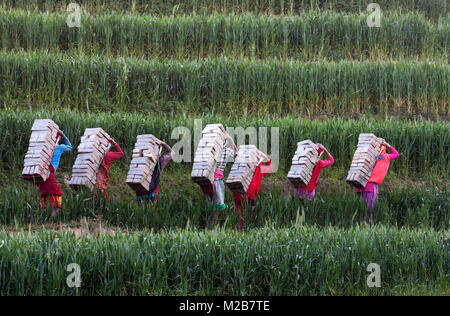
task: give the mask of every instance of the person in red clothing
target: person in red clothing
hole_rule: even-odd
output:
[[[110,145],[109,149],[104,158],[101,164],[97,173],[96,178],[97,196],[104,195],[106,200],[109,200],[109,198],[106,190],[108,185],[109,177],[109,172],[112,162],[113,162],[123,157],[123,152],[120,146],[112,139],[109,139]],[[111,151],[112,147],[114,147],[116,151],[114,152]]]
[[[381,146],[380,151],[368,182],[364,189],[355,188],[355,193],[366,202],[369,208],[369,212],[366,218],[366,222],[369,223],[376,201],[378,194],[378,185],[381,184],[385,177],[389,168],[390,161],[397,159],[399,156],[399,154],[395,148],[394,148],[383,139],[381,139]],[[386,148],[388,148],[391,154],[386,154]]]
[[[253,209],[256,203],[257,198],[262,182],[263,175],[266,174],[271,173],[273,169],[271,163],[270,159],[264,154],[262,161],[259,162],[249,186],[247,192],[244,194],[237,193],[233,193],[233,198],[235,205],[235,209],[237,214],[240,218],[240,222],[238,226],[239,231],[243,229],[244,215],[246,206],[249,205],[249,210],[253,218],[256,219],[253,213]]]
[[[53,207],[52,218],[56,216],[58,211],[62,208],[62,191],[57,182],[55,176],[55,170],[52,164],[49,165],[50,174],[47,180],[41,183],[37,183],[39,190],[41,198],[39,206],[42,210],[47,207],[47,201]]]
[[[302,199],[306,198],[311,201],[315,195],[315,189],[318,184],[321,171],[334,163],[334,158],[325,147],[321,144],[316,144],[319,148],[318,152],[320,157],[324,153],[328,156],[327,160],[319,160],[313,168],[310,181],[309,180],[308,186],[298,186],[296,185],[294,189],[295,195]]]
[[[52,213],[51,217],[55,217],[60,209],[62,208],[62,191],[57,182],[56,177],[55,179],[56,168],[58,168],[62,154],[72,149],[70,142],[67,138],[62,131],[58,131],[57,138],[60,138],[60,142],[64,142],[66,144],[57,144],[54,152],[49,162],[49,168],[50,174],[48,178],[45,182],[37,183],[36,184],[39,190],[40,196],[40,200],[39,207],[44,210],[48,204],[53,207]]]

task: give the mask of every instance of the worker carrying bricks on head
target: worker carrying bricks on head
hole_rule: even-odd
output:
[[[106,190],[108,185],[110,168],[112,163],[117,160],[123,158],[124,154],[120,146],[111,138],[109,140],[109,146],[104,158],[100,165],[96,175],[96,179],[97,197],[104,194],[105,199],[109,201],[109,198]],[[115,152],[111,151],[114,146]]]
[[[62,154],[73,149],[69,140],[54,122],[49,119],[39,119],[34,121],[28,149],[24,161],[24,168],[22,174],[23,178],[36,184],[40,193],[40,199],[39,208],[44,209],[49,203],[53,208],[52,217],[56,216],[62,205],[62,192],[57,182],[54,174],[58,168]]]
[[[375,205],[378,194],[378,185],[382,183],[386,175],[390,165],[390,161],[397,159],[399,156],[399,154],[395,148],[393,147],[382,138],[378,138],[381,146],[369,179],[367,183],[364,188],[355,187],[355,193],[367,203],[369,210],[369,212],[366,218],[366,222],[369,223],[370,218],[372,217],[373,209]],[[386,154],[386,147],[392,153],[390,154]]]
[[[160,146],[164,148],[166,152],[165,154],[160,156],[157,161],[156,165],[151,175],[151,179],[149,189],[145,191],[136,192],[136,198],[139,203],[146,202],[148,205],[149,201],[156,203],[158,198],[159,190],[159,186],[161,175],[163,171],[167,165],[173,158],[174,152],[171,147],[167,144],[161,140]]]
[[[223,149],[219,160],[217,163],[216,168],[214,172],[214,182],[211,184],[202,185],[200,186],[203,193],[204,193],[208,203],[212,205],[213,203],[215,210],[221,211],[226,208],[225,199],[224,173],[227,163],[229,157],[236,157],[238,149],[234,142],[233,138],[226,132],[224,132],[225,142],[224,140]],[[212,225],[219,219],[220,214],[216,213],[213,218]]]
[[[322,144],[318,143],[316,144],[308,140],[298,143],[298,147],[293,159],[291,169],[288,176],[294,186],[294,192],[297,197],[304,200],[306,198],[311,201],[315,196],[315,190],[318,184],[321,171],[326,168],[334,164],[334,158]],[[323,154],[326,154],[327,159],[322,159]]]
[[[271,162],[268,156],[257,149],[257,153],[260,157],[257,163],[257,165],[247,189],[245,193],[241,192],[233,191],[233,196],[235,207],[236,214],[240,217],[240,222],[237,227],[240,231],[243,229],[245,210],[248,205],[251,216],[256,220],[253,210],[256,204],[258,194],[260,190],[264,173],[265,174],[270,174],[273,170]],[[231,173],[227,183],[230,181]]]
[[[49,168],[50,172],[49,178],[45,182],[37,184],[39,189],[41,198],[40,203],[40,208],[47,208],[47,201],[53,207],[52,216],[54,218],[62,207],[62,191],[59,186],[56,180],[55,175],[57,169],[58,169],[61,157],[64,152],[72,151],[72,146],[69,140],[62,131],[58,131],[58,137],[60,138],[59,143],[55,148],[54,152],[52,156]]]

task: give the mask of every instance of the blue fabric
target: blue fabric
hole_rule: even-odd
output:
[[[72,150],[72,146],[69,140],[66,136],[63,136],[62,139],[64,143],[65,144],[60,144],[55,147],[55,150],[51,160],[51,165],[54,167],[55,171],[55,173],[59,165],[61,157],[64,152],[70,151]]]
[[[138,196],[137,195],[136,200],[138,200],[138,201],[142,199],[149,199],[153,200],[155,196],[155,193],[152,193],[150,194]]]

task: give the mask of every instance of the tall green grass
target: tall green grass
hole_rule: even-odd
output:
[[[82,6],[84,11],[94,14],[101,14],[105,12],[127,12],[157,15],[207,14],[214,13],[244,13],[248,12],[268,14],[282,14],[295,15],[306,11],[329,10],[351,13],[365,12],[371,0],[251,0],[138,0],[80,0],[76,2]],[[442,16],[448,15],[448,3],[444,0],[379,0],[377,2],[383,11],[418,12],[425,14],[430,19],[437,19]],[[20,8],[28,10],[51,11],[63,12],[71,1],[41,0],[34,1],[18,0],[4,0],[0,6],[7,8]]]
[[[306,60],[327,59],[331,60],[377,58],[385,59],[410,57],[424,59],[436,59],[448,62],[448,39],[450,35],[450,24],[444,19],[436,25],[426,20],[423,16],[415,14],[392,14],[383,16],[383,28],[367,28],[365,15],[347,15],[332,12],[318,13],[306,13],[299,16],[280,16],[231,15],[160,17],[115,14],[98,16],[85,15],[81,22],[82,28],[68,28],[65,15],[42,13],[31,13],[23,11],[0,11],[0,39],[2,48],[14,49],[83,52],[87,54],[103,54],[125,56],[189,58],[222,55],[231,56],[246,56],[258,58],[275,57]]]
[[[158,59],[112,58],[79,55],[51,54],[43,52],[15,54],[0,52],[0,100],[5,107],[15,103],[46,103],[48,108],[64,108],[116,110],[152,110],[170,112],[211,112],[244,114],[249,113],[282,113],[289,114],[312,113],[316,114],[371,113],[385,114],[406,113],[420,115],[449,115],[449,69],[447,64],[420,62],[322,62],[303,63],[296,61],[282,61],[275,59],[260,61],[249,59],[209,58],[202,60],[183,61]]]
[[[72,234],[67,233],[57,234],[49,232],[10,234],[6,232],[0,233],[0,295],[228,295],[369,295],[412,294],[418,291],[448,293],[448,259],[449,233],[424,230],[405,230],[388,229],[380,226],[370,229],[358,227],[347,230],[331,228],[299,227],[277,230],[267,228],[242,234],[221,230],[203,232],[195,231],[172,231],[158,234],[146,233],[119,234],[77,238]],[[369,275],[366,268],[370,263],[379,263],[381,270],[382,288],[368,288],[366,280]],[[72,263],[80,264],[82,284],[80,289],[70,288],[65,283],[70,273],[65,268]]]
[[[215,211],[207,205],[205,199],[197,185],[190,182],[188,172],[166,172],[162,177],[159,202],[156,206],[136,205],[135,194],[124,184],[125,172],[119,172],[115,166],[111,172],[114,176],[109,188],[110,202],[96,202],[90,192],[77,192],[70,189],[66,183],[69,174],[58,173],[57,178],[63,189],[63,208],[59,216],[51,219],[51,209],[41,210],[37,207],[40,199],[37,188],[28,183],[9,185],[0,189],[0,225],[15,227],[24,227],[63,223],[67,224],[78,223],[85,218],[99,221],[100,213],[103,225],[128,229],[143,229],[150,228],[155,230],[183,228],[187,225],[200,229],[210,229]],[[254,212],[255,220],[247,210],[245,217],[245,228],[250,230],[267,226],[272,226],[276,228],[289,227],[295,224],[316,225],[320,227],[332,227],[350,228],[364,223],[368,214],[367,206],[363,201],[359,201],[355,193],[345,182],[345,178],[329,181],[327,172],[325,172],[317,189],[317,195],[314,201],[302,201],[293,196],[293,187],[286,181],[273,185],[273,176],[266,176]],[[371,221],[379,225],[408,228],[426,228],[448,231],[450,223],[450,187],[443,188],[405,187],[393,187],[391,180],[392,174],[380,188],[380,194]],[[218,226],[233,229],[238,225],[239,219],[234,212],[234,206],[231,192],[227,190],[225,202],[229,207],[222,212]]]
[[[399,151],[401,157],[392,163],[391,170],[402,177],[429,177],[434,174],[445,178],[449,176],[449,147],[450,143],[449,124],[445,122],[405,121],[392,119],[383,121],[365,119],[357,120],[338,119],[321,121],[289,116],[284,118],[275,116],[250,118],[235,116],[205,115],[184,117],[180,115],[148,114],[137,114],[120,112],[102,113],[87,113],[64,110],[36,111],[7,111],[0,111],[0,165],[5,169],[14,169],[21,168],[29,141],[30,131],[33,121],[38,118],[51,118],[62,128],[72,141],[74,146],[78,145],[85,128],[100,126],[117,140],[124,150],[125,158],[121,160],[122,166],[127,166],[138,134],[151,133],[173,145],[181,138],[171,140],[171,133],[175,127],[184,126],[191,131],[191,146],[194,153],[194,118],[201,119],[204,126],[209,123],[219,122],[228,127],[267,127],[268,151],[271,155],[271,127],[279,127],[280,170],[285,173],[288,169],[298,141],[309,139],[324,144],[336,158],[335,167],[347,170],[350,165],[357,142],[359,133],[372,133],[384,138]],[[77,152],[75,150],[65,156],[62,162],[62,168],[71,168]]]

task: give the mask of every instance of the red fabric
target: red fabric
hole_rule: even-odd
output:
[[[37,184],[41,197],[44,196],[53,196],[51,195],[58,196],[62,196],[62,192],[58,184],[54,175],[55,170],[53,166],[51,164],[49,167],[50,171],[50,175],[48,179],[44,182],[40,183]]]
[[[57,208],[61,209],[62,207],[61,200],[61,196],[57,196],[49,195],[47,196],[41,196],[41,200],[39,206],[42,210],[43,209],[47,207],[47,198],[49,202],[49,203],[53,208]]]
[[[264,165],[263,161],[258,165],[253,176],[253,177],[246,194],[248,198],[254,201],[256,201],[262,182],[263,174],[272,172],[272,168],[271,161],[270,161]]]
[[[109,197],[106,190],[102,189],[98,189],[97,192],[97,196],[105,195],[104,196],[104,198],[108,201],[109,201]]]
[[[120,146],[116,143],[113,143],[114,146],[117,151],[116,152],[112,152],[110,151],[106,153],[105,157],[100,166],[96,176],[96,183],[97,187],[101,189],[106,190],[108,184],[109,178],[109,170],[111,166],[112,162],[113,162],[123,157],[123,152]]]
[[[322,170],[328,167],[334,163],[334,159],[331,155],[327,160],[319,160],[319,161],[314,167],[312,172],[310,181],[308,184],[308,193],[312,193],[315,189],[318,184],[321,171]],[[307,187],[303,186],[297,186],[298,189],[304,189]]]

